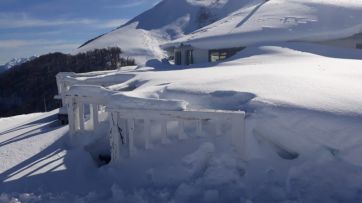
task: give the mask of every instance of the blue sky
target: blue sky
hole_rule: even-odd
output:
[[[12,58],[33,56],[56,51],[69,52],[73,50],[84,42],[103,33],[107,32],[119,26],[128,20],[132,18],[155,5],[160,0],[0,0],[0,64],[4,64]]]

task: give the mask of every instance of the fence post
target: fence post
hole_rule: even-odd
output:
[[[167,139],[167,120],[161,120],[161,142],[164,144],[166,144],[168,140]]]
[[[114,112],[110,112],[109,118],[110,124],[110,136],[111,156],[111,160],[112,164],[115,164],[120,163],[121,159],[121,152],[122,148],[121,148],[124,141],[122,136],[123,136],[118,125],[119,118],[118,113]]]
[[[135,152],[134,143],[135,121],[134,119],[128,119],[127,122],[127,126],[128,130],[127,135],[127,142],[126,146],[127,146],[128,157],[131,157]]]
[[[79,112],[78,110],[79,116],[78,114],[79,120],[79,128],[81,132],[84,132],[85,130],[85,126],[84,111],[84,104],[80,102],[78,104]]]
[[[181,140],[186,138],[186,134],[184,128],[185,128],[185,124],[184,121],[180,120],[178,122],[178,138]]]
[[[74,115],[75,113],[74,98],[70,98],[72,99],[67,99],[68,106],[67,110],[68,114],[69,128],[70,133],[71,137],[71,139],[74,135],[76,130],[75,123],[75,115]]]
[[[247,159],[246,154],[246,136],[244,130],[245,132],[245,115],[243,114],[236,114],[232,120],[231,139],[231,141],[234,146],[239,154],[243,160],[246,160]]]
[[[145,149],[150,149],[150,145],[151,131],[151,120],[147,119],[145,119],[144,122],[143,137],[145,144]]]
[[[73,110],[74,114],[74,125],[75,131],[79,130],[80,128],[80,124],[79,109],[79,103],[78,103],[76,98],[74,96],[73,99],[73,109],[70,110]]]
[[[99,114],[98,116],[99,109],[99,105],[97,104],[90,104],[90,112],[91,126],[92,124],[91,128],[94,130],[96,129],[99,123]]]
[[[201,137],[205,134],[203,134],[202,124],[203,126],[202,121],[203,120],[197,120],[196,123],[196,134],[197,136]]]

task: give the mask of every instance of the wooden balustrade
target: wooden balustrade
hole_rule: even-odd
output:
[[[219,135],[221,134],[221,123],[231,123],[231,132],[229,136],[231,143],[234,145],[241,157],[245,159],[245,138],[244,127],[245,113],[240,111],[222,111],[200,110],[176,111],[165,111],[160,109],[154,110],[119,109],[115,108],[108,108],[107,110],[110,114],[110,128],[111,133],[110,138],[112,155],[112,163],[118,163],[122,161],[122,159],[132,157],[136,150],[134,142],[135,134],[135,120],[143,120],[144,125],[137,125],[143,129],[144,149],[149,149],[150,145],[151,121],[159,121],[161,128],[160,135],[161,139],[161,143],[166,144],[168,139],[167,123],[170,121],[175,121],[178,123],[177,132],[178,139],[185,139],[186,137],[184,122],[196,122],[196,129],[194,134],[197,136],[206,136],[203,127],[203,123],[213,121],[217,124],[215,132]]]

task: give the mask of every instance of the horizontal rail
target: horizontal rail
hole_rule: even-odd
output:
[[[245,112],[239,111],[233,111],[211,110],[196,110],[174,111],[166,111],[161,109],[157,110],[139,109],[124,109],[106,108],[106,111],[111,112],[115,112],[120,113],[120,117],[124,118],[141,119],[146,119],[144,118],[161,120],[163,119],[186,120],[228,120],[233,119],[239,117],[245,117]]]

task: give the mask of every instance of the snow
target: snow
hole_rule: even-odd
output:
[[[132,109],[154,110],[158,110],[160,109],[164,110],[177,111],[186,110],[188,103],[184,101],[169,100],[155,99],[147,99],[128,96],[118,92],[109,90],[105,88],[99,86],[91,85],[73,85],[66,94],[70,96],[78,96],[84,99],[89,98],[89,102],[95,101],[99,102],[100,99],[103,105],[105,105],[111,108]]]
[[[362,124],[362,50],[341,48],[308,43],[304,41],[321,41],[347,37],[361,32],[362,2],[355,0],[271,0],[266,2],[259,0],[164,0],[148,11],[135,18],[123,26],[89,43],[76,51],[80,52],[117,45],[124,51],[123,56],[134,57],[141,66],[126,67],[119,70],[70,75],[65,78],[66,83],[73,86],[68,93],[84,97],[94,97],[119,108],[180,110],[191,109],[211,109],[246,111],[246,125],[247,161],[242,160],[225,136],[230,128],[229,124],[222,125],[222,136],[214,135],[212,123],[206,126],[205,136],[196,136],[194,123],[185,123],[187,139],[177,141],[175,133],[177,126],[172,122],[166,127],[170,136],[165,144],[160,138],[161,130],[158,122],[152,122],[151,150],[138,149],[132,158],[123,160],[119,165],[103,165],[98,156],[109,154],[109,123],[102,112],[100,124],[95,131],[77,135],[81,146],[75,147],[68,142],[68,126],[60,126],[56,119],[57,110],[47,113],[32,114],[0,119],[0,202],[236,202],[258,203],[271,202],[362,202],[361,190],[362,186]],[[197,64],[185,67],[152,62],[166,57],[159,45],[164,43],[168,46],[184,41],[198,48],[218,48],[250,45],[227,61],[205,64]],[[144,133],[135,128],[135,134]]]
[[[67,145],[68,126],[62,127],[54,121],[56,112],[20,116],[0,119],[0,194],[0,202],[18,201],[25,202],[221,202],[361,202],[362,198],[360,193],[362,172],[361,146],[362,118],[362,87],[361,50],[345,49],[305,43],[280,43],[258,46],[251,46],[228,61],[220,63],[194,65],[190,67],[129,67],[125,70],[107,71],[102,78],[100,73],[84,74],[73,80],[98,82],[102,81],[111,93],[125,87],[134,87],[121,93],[122,98],[173,99],[187,101],[189,108],[210,108],[232,110],[243,110],[247,112],[246,127],[248,162],[240,160],[225,136],[208,135],[204,137],[194,137],[192,129],[188,129],[189,139],[178,141],[171,138],[169,144],[161,144],[157,137],[152,138],[152,148],[148,150],[139,150],[135,156],[116,166],[108,165],[98,167],[94,160],[94,154],[101,143],[107,143],[108,122],[103,122],[94,135],[95,139],[83,148],[72,148]],[[80,93],[95,95],[99,89],[88,88]],[[120,76],[126,74],[118,81],[111,75]],[[159,134],[158,129],[154,129],[155,136]],[[174,129],[170,126],[171,135]],[[228,126],[222,131],[227,132]]]
[[[35,59],[36,58],[38,57],[36,56],[31,56],[33,57],[23,58],[15,58],[11,60],[5,64],[0,66],[0,73],[3,72],[4,72],[12,68],[13,67],[17,66]]]
[[[362,3],[357,0],[334,0],[330,1],[320,0],[272,0],[268,1],[260,0],[205,0],[201,1],[193,0],[164,0],[151,9],[138,16],[122,26],[94,40],[75,51],[76,53],[96,49],[118,46],[124,51],[123,56],[134,58],[139,65],[150,65],[152,60],[160,60],[167,58],[166,53],[159,47],[166,48],[185,43],[201,49],[210,49],[246,46],[265,43],[291,41],[316,42],[327,41],[346,38],[362,32],[362,24],[360,20],[362,16]]]
[[[130,57],[136,60],[138,64],[145,64],[148,60],[155,59],[160,59],[165,58],[165,54],[163,52],[159,47],[159,43],[163,41],[163,39],[155,33],[150,32],[146,30],[140,29],[136,29],[137,23],[134,23],[122,28],[116,30],[107,34],[103,37],[101,37],[90,43],[76,50],[76,53],[81,52],[85,52],[91,50],[102,48],[115,47],[120,47],[123,52],[123,57]]]
[[[166,57],[165,52],[158,46],[171,40],[176,39],[192,32],[198,29],[225,17],[236,10],[249,4],[253,0],[221,0],[205,0],[201,1],[195,0],[167,0],[162,1],[153,8],[143,13],[119,28],[103,35],[91,42],[76,50],[75,53],[84,52],[95,49],[118,46],[122,49],[124,57],[130,57],[135,59],[137,64],[141,65],[145,65],[149,60],[154,59],[161,60]]]
[[[273,0],[269,1],[262,1],[246,8],[244,7],[228,16],[191,34],[170,43],[166,43],[165,47],[177,45],[183,42],[202,49],[209,49],[239,47],[255,44],[275,42],[290,41],[319,42],[346,38],[362,32],[362,24],[360,20],[362,17],[362,2],[355,0],[334,0],[330,1],[314,0]]]
[[[330,1],[310,0],[306,1],[298,0],[274,0],[270,1],[260,2],[250,7],[241,9],[222,19],[191,34],[167,44],[165,46],[172,46],[184,42],[198,48],[206,49],[215,48],[224,48],[246,46],[258,43],[288,41],[325,41],[346,38],[362,32],[362,25],[360,21],[362,6],[361,2],[357,1],[342,1],[338,0]],[[282,4],[284,9],[279,9]]]

